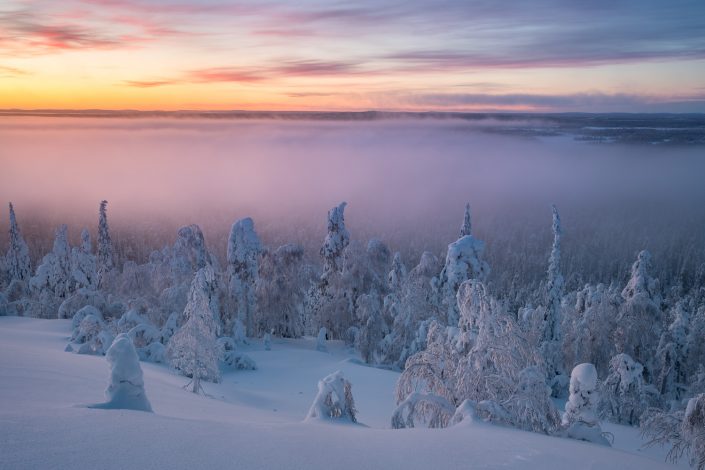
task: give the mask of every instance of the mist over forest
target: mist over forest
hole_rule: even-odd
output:
[[[618,143],[585,138],[585,132],[565,131],[575,118],[450,119],[409,118],[362,120],[261,119],[127,118],[4,116],[0,121],[0,200],[14,203],[35,264],[51,248],[56,226],[68,223],[70,243],[77,244],[83,226],[96,235],[98,201],[108,200],[114,242],[121,258],[145,262],[151,251],[173,243],[179,227],[194,223],[202,228],[209,249],[223,260],[231,223],[250,215],[265,245],[273,249],[285,243],[302,243],[307,260],[320,263],[318,251],[325,235],[327,210],[342,201],[347,201],[346,220],[352,239],[364,244],[372,237],[381,240],[413,267],[425,249],[443,259],[447,245],[456,239],[464,205],[470,202],[476,236],[486,242],[485,258],[493,269],[488,280],[498,295],[512,282],[529,286],[543,279],[551,238],[551,203],[560,208],[564,230],[563,270],[570,289],[588,282],[625,282],[636,254],[643,249],[651,251],[657,277],[669,285],[678,277],[691,284],[705,260],[705,194],[703,146]],[[0,246],[7,246],[8,218],[0,218]],[[675,126],[655,116],[649,126],[658,136],[658,130]]]

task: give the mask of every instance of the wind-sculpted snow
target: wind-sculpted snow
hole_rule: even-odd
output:
[[[0,317],[0,377],[12,379],[0,381],[0,443],[1,467],[19,470],[43,468],[98,468],[107,470],[131,468],[233,468],[255,470],[276,468],[337,469],[383,468],[392,470],[490,468],[529,469],[543,468],[658,469],[675,468],[664,463],[665,451],[657,447],[644,450],[636,429],[610,425],[608,430],[614,433],[617,450],[569,439],[560,439],[477,422],[464,418],[461,425],[446,429],[389,429],[394,405],[390,394],[399,373],[364,366],[350,360],[343,343],[331,342],[331,355],[315,352],[315,339],[295,340],[275,339],[271,352],[263,350],[260,344],[247,350],[260,366],[257,371],[228,371],[220,384],[203,383],[211,398],[189,393],[180,388],[190,379],[175,374],[164,365],[142,364],[144,388],[155,413],[93,409],[73,405],[94,402],[105,390],[106,363],[103,357],[73,355],[60,352],[70,331],[70,321]],[[368,426],[335,426],[317,422],[301,423],[316,393],[317,380],[338,369],[352,382],[358,420]],[[197,439],[197,452],[191,444]]]

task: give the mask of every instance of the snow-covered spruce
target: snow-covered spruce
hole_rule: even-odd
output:
[[[259,238],[254,229],[254,221],[250,218],[245,218],[237,221],[232,225],[227,250],[227,260],[228,264],[227,273],[230,316],[226,317],[224,327],[226,332],[231,332],[236,318],[245,326],[247,336],[253,337],[256,333],[255,328],[255,319],[257,310],[255,289],[258,280],[259,258],[262,249]]]
[[[71,270],[70,251],[67,238],[67,225],[62,225],[55,231],[55,238],[52,251],[43,257],[41,264],[37,268],[35,275],[30,280],[29,285],[36,300],[33,301],[32,316],[43,318],[55,318],[58,314],[60,303],[71,295]]]
[[[96,257],[92,253],[92,245],[90,235],[87,229],[84,228],[81,233],[81,246],[72,248],[71,253],[71,280],[73,284],[73,289],[79,289],[83,288],[89,290],[95,290],[98,286]]]
[[[461,226],[459,237],[461,238],[467,236],[471,236],[472,234],[471,213],[470,209],[470,205],[468,202],[465,207],[463,222]]]
[[[617,320],[617,327],[614,333],[616,352],[627,354],[643,365],[645,380],[652,382],[655,368],[653,354],[657,348],[661,333],[662,315],[660,308],[661,299],[659,291],[659,282],[648,273],[651,267],[651,254],[645,250],[640,252],[637,259],[631,269],[631,277],[622,292],[623,302]]]
[[[385,301],[385,309],[391,316],[391,330],[383,340],[383,362],[403,369],[408,358],[426,347],[427,332],[431,319],[437,317],[438,309],[433,281],[439,267],[438,258],[429,252],[423,252],[417,266],[412,269],[401,284],[397,292],[393,291]]]
[[[192,379],[186,387],[190,386],[192,393],[198,393],[202,391],[201,380],[218,381],[220,376],[218,366],[219,350],[216,338],[216,321],[209,305],[209,284],[213,281],[214,275],[212,268],[208,265],[196,273],[191,284],[188,301],[184,313],[185,323],[172,337],[167,346],[166,354],[172,366],[186,376]]]
[[[562,424],[565,429],[566,435],[574,439],[583,440],[603,445],[611,445],[605,437],[601,429],[597,415],[597,406],[599,398],[598,391],[598,381],[597,372],[593,364],[584,363],[578,365],[573,368],[570,379],[570,395],[565,407],[565,412],[562,419]]]
[[[98,233],[97,256],[97,268],[98,286],[103,285],[109,273],[116,266],[114,252],[109,230],[107,218],[107,205],[108,201],[104,200],[100,202],[99,211],[99,224]]]
[[[151,412],[152,408],[146,396],[142,372],[137,353],[131,340],[126,334],[120,334],[115,339],[105,355],[110,367],[110,381],[105,393],[107,402],[98,404],[90,405],[89,408],[112,409],[127,409]]]
[[[546,296],[540,348],[546,364],[547,378],[554,396],[564,396],[564,391],[567,380],[563,366],[563,361],[561,343],[561,303],[563,296],[564,281],[560,270],[561,240],[562,233],[560,217],[555,204],[552,208],[553,218],[552,228],[553,234],[553,242],[547,274]]]
[[[672,401],[675,405],[682,399],[687,387],[687,360],[691,349],[688,339],[689,315],[685,301],[681,300],[671,310],[670,315],[672,319],[670,324],[663,331],[655,355],[655,386],[665,401]]]
[[[353,423],[357,423],[355,405],[352,393],[352,384],[344,378],[341,371],[337,371],[318,381],[318,392],[308,413],[306,421],[313,420],[332,421],[345,421]]]
[[[340,270],[343,250],[347,247],[350,241],[350,236],[345,226],[344,219],[344,209],[348,203],[342,201],[339,205],[329,210],[328,215],[327,235],[321,248],[320,253],[324,261],[324,272],[328,273]]]
[[[183,282],[190,282],[195,272],[204,267],[210,262],[210,258],[206,248],[205,239],[199,225],[192,224],[192,225],[181,227],[177,232],[177,238],[174,244],[171,260],[171,269],[174,283],[179,284]]]
[[[438,278],[438,293],[444,310],[446,322],[449,326],[457,326],[459,317],[456,296],[459,286],[467,280],[472,279],[484,281],[489,274],[490,269],[488,264],[482,260],[484,249],[484,242],[476,239],[469,235],[464,235],[456,241],[448,245],[445,264]],[[468,230],[470,226],[469,213],[466,213]]]
[[[273,332],[274,335],[287,338],[297,338],[304,335],[308,324],[305,308],[306,291],[315,279],[314,271],[311,266],[304,262],[304,248],[297,244],[286,244],[273,251],[263,250],[259,265],[259,274],[256,286],[256,303],[255,322],[257,331]]]
[[[10,201],[9,206],[10,232],[9,230],[9,247],[6,256],[6,267],[10,281],[16,280],[28,282],[31,276],[31,261],[28,247],[21,233],[16,217],[13,205]]]
[[[653,388],[646,385],[643,379],[643,366],[626,354],[617,354],[610,362],[610,373],[601,385],[600,413],[602,417],[613,422],[631,425],[638,425],[641,416],[650,404],[654,404],[655,398]]]

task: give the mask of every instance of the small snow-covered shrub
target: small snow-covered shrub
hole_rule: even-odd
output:
[[[608,440],[603,435],[596,412],[598,401],[598,394],[597,390],[598,384],[597,372],[593,364],[584,363],[575,366],[571,374],[569,391],[570,395],[565,407],[562,423],[566,430],[566,436],[576,439],[588,441],[604,445],[610,445]]]
[[[166,360],[166,348],[162,343],[158,342],[153,342],[148,345],[137,350],[140,360],[148,362],[160,363],[164,363]]]
[[[441,396],[432,394],[425,394],[414,392],[407,396],[407,398],[400,402],[393,413],[391,420],[391,425],[393,429],[408,428],[413,428],[421,421],[431,428],[446,427],[451,419],[455,414],[456,409],[450,402]],[[419,414],[418,412],[421,407],[432,411]]]
[[[80,309],[74,315],[72,319],[72,341],[77,341],[81,335],[81,329],[80,327],[82,322],[86,317],[91,316],[97,319],[99,319],[102,323],[103,319],[101,312],[98,309],[91,305],[87,305]],[[78,342],[84,342],[83,340]]]
[[[237,351],[237,343],[232,337],[222,337],[217,339],[217,345],[220,355],[220,361],[227,366],[240,370],[256,370],[257,368],[255,361],[245,354]]]
[[[234,368],[238,370],[256,370],[257,368],[256,362],[246,354],[236,351],[227,351],[223,353],[221,360],[224,364],[230,367]]]
[[[152,409],[145,392],[142,370],[139,363],[139,358],[132,342],[126,334],[119,334],[107,352],[106,357],[111,369],[110,381],[105,393],[107,399],[105,403],[90,405],[91,408],[112,409],[128,409],[151,412]]]
[[[355,405],[351,389],[352,386],[350,382],[344,378],[341,371],[337,371],[318,381],[318,392],[308,413],[306,420],[316,419],[323,420],[339,420],[348,421],[353,423],[357,423]]]
[[[77,311],[72,320],[72,325],[73,329],[71,339],[65,350],[69,352],[76,352],[80,354],[103,355],[113,342],[114,336],[110,325],[106,324],[100,311],[91,305],[88,305]]]

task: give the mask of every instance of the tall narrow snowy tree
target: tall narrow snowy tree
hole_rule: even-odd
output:
[[[341,262],[343,252],[350,242],[350,236],[345,226],[344,219],[344,210],[347,204],[345,201],[328,211],[328,224],[327,228],[328,232],[323,245],[319,251],[324,261],[324,268],[325,274],[342,270]]]
[[[9,202],[9,216],[10,220],[9,243],[9,248],[6,257],[6,263],[10,281],[15,279],[27,282],[31,276],[31,265],[28,247],[21,234],[15,215],[13,204]]]
[[[104,200],[100,202],[99,213],[99,224],[98,235],[97,258],[98,284],[100,286],[106,274],[115,267],[114,253],[108,226],[107,215],[106,209],[108,201]]]
[[[544,310],[543,328],[540,346],[541,351],[545,359],[549,383],[552,387],[555,395],[558,395],[567,383],[567,378],[563,369],[560,327],[561,323],[561,305],[564,284],[563,277],[560,271],[560,253],[562,232],[559,214],[556,205],[552,206],[553,220],[552,229],[554,238],[548,266],[546,291],[546,306]]]
[[[235,320],[240,320],[245,325],[247,336],[255,337],[256,333],[255,329],[256,303],[256,284],[258,279],[259,263],[259,258],[262,248],[251,218],[245,218],[237,221],[232,225],[227,250],[227,256],[228,268],[227,273],[231,316],[234,312],[234,318],[225,319],[226,332],[231,328]]]
[[[470,205],[468,202],[465,207],[465,210],[463,222],[461,226],[460,234],[460,238],[467,236],[471,236],[472,234],[471,218]]]
[[[350,246],[350,235],[345,227],[344,218],[344,210],[347,204],[343,202],[328,211],[327,218],[327,234],[319,253],[323,259],[323,272],[318,282],[309,289],[306,300],[306,309],[316,328],[325,327],[331,336],[341,338],[348,330],[352,323],[354,298],[349,297],[351,284],[361,280],[352,273],[359,265],[361,253],[358,245]],[[353,266],[348,266],[347,272],[343,272],[347,261],[352,261]]]

